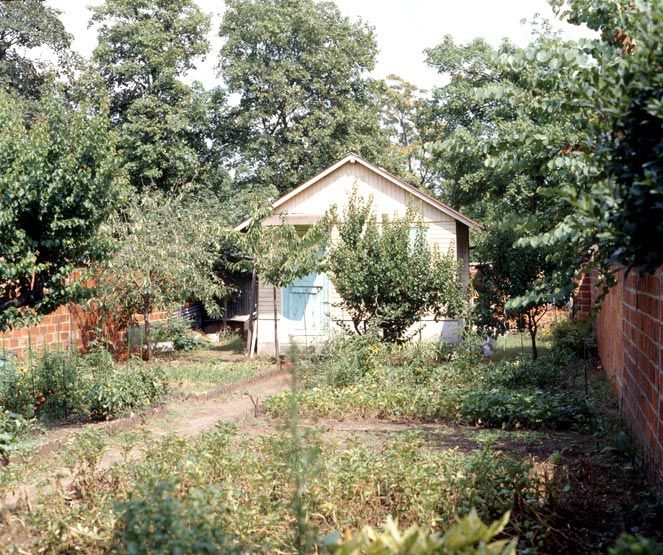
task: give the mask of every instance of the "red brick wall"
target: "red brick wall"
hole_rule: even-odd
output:
[[[597,317],[596,326],[599,357],[616,390],[624,418],[641,445],[645,459],[655,481],[663,486],[663,266],[653,275],[641,276],[634,271],[625,276],[623,270],[617,273],[617,285],[611,289],[604,301]]]
[[[45,348],[65,348],[74,347],[85,350],[90,342],[101,328],[104,339],[113,343],[117,350],[122,350],[126,342],[126,330],[112,323],[107,322],[102,326],[98,312],[71,303],[58,307],[53,313],[42,318],[37,325],[17,329],[0,334],[0,349],[22,357],[30,348],[35,351],[41,350]],[[167,312],[152,312],[151,321],[165,320]],[[142,317],[137,317],[137,322],[142,323]]]

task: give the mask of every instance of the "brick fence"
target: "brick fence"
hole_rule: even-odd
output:
[[[659,485],[663,485],[663,266],[652,275],[641,276],[633,270],[626,276],[623,270],[616,270],[617,284],[612,288],[604,300],[596,320],[597,343],[600,360],[616,391],[622,413],[629,427],[641,445],[644,458],[653,478]],[[592,282],[592,275],[586,275],[580,285],[577,301],[579,315],[586,314],[592,301],[596,299],[598,293]],[[591,295],[583,297],[583,292],[591,289]]]
[[[33,326],[15,329],[4,333],[0,333],[0,352],[4,351],[20,357],[26,354],[30,349],[37,351],[49,348],[76,348],[84,351],[88,348],[90,341],[100,335],[106,341],[110,341],[114,346],[116,350],[122,350],[126,343],[126,329],[111,322],[102,322],[99,313],[91,309],[82,307],[73,303],[61,306],[51,313],[42,318],[39,323]],[[150,320],[156,322],[166,318],[167,314],[163,312],[153,312]],[[137,317],[138,324],[142,322],[142,317]]]

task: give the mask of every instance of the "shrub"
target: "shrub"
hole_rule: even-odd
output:
[[[551,328],[550,332],[551,336],[552,350],[559,356],[565,356],[580,359],[588,358],[595,352],[596,346],[596,338],[595,333],[591,328],[591,322],[588,320],[573,320],[569,318],[565,318],[556,322]]]
[[[89,412],[92,417],[98,419],[109,419],[117,417],[130,411],[146,407],[160,400],[167,392],[168,387],[162,369],[156,365],[149,366],[139,359],[130,359],[124,366],[114,364],[109,354],[99,354],[96,359],[105,362],[94,370],[86,397]]]
[[[153,339],[154,343],[172,341],[173,347],[176,351],[189,351],[194,350],[202,346],[203,342],[196,334],[192,332],[192,321],[179,317],[169,317],[166,322],[154,325],[153,330]]]
[[[322,370],[327,384],[337,387],[344,387],[355,383],[369,373],[374,372],[386,362],[387,358],[388,348],[372,335],[339,335],[335,336],[326,343],[321,353]]]
[[[152,553],[211,553],[230,552],[224,548],[226,536],[217,526],[213,519],[209,518],[209,498],[202,490],[192,489],[182,496],[178,491],[180,485],[172,476],[168,481],[139,483],[137,490],[132,492],[128,500],[119,502],[114,509],[118,517],[113,538],[113,551],[121,553],[131,554]]]
[[[44,352],[32,360],[25,360],[16,365],[0,367],[0,405],[27,418],[35,417],[45,420],[60,420],[68,417],[85,418],[112,418],[131,410],[139,409],[160,400],[166,394],[166,385],[162,370],[156,366],[149,366],[135,358],[124,364],[116,363],[108,351],[99,350],[86,356],[62,351]]]
[[[437,317],[458,317],[463,313],[465,306],[457,262],[451,254],[443,255],[427,243],[424,224],[414,211],[410,211],[403,217],[383,217],[381,223],[372,212],[372,200],[365,202],[355,192],[349,200],[342,218],[332,209],[332,219],[338,231],[327,253],[326,264],[330,278],[341,300],[338,304],[352,320],[352,331],[358,334],[377,333],[384,341],[399,343],[406,339],[412,327],[425,313],[432,313]]]
[[[518,360],[498,362],[485,367],[480,382],[490,387],[496,386],[514,388],[524,387],[547,388],[558,386],[564,381],[564,375],[559,363],[548,357],[535,360]]]
[[[19,436],[30,430],[32,426],[30,422],[18,414],[5,410],[0,405],[0,467],[8,463],[10,454],[15,450],[16,442]]]
[[[663,555],[663,545],[652,540],[639,536],[635,536],[628,534],[623,534],[618,539],[614,546],[608,549],[608,555]]]
[[[590,414],[589,407],[584,399],[572,397],[565,393],[555,393],[538,390],[511,390],[500,388],[486,390],[468,390],[463,395],[457,418],[458,422],[489,427],[566,430],[585,423]]]

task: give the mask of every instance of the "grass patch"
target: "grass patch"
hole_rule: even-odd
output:
[[[267,370],[273,369],[273,365],[266,358],[259,358],[249,359],[229,356],[233,351],[233,339],[218,345],[211,344],[194,351],[175,354],[163,359],[162,365],[166,379],[174,390],[181,393],[204,393],[245,378],[249,378]]]

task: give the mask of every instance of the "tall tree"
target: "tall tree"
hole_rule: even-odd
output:
[[[390,75],[379,85],[380,101],[380,112],[382,124],[390,140],[393,159],[398,161],[401,175],[407,180],[435,191],[438,187],[436,176],[430,159],[429,142],[438,138],[440,132],[425,91],[395,75]]]
[[[136,189],[153,186],[165,190],[172,189],[200,177],[207,152],[205,137],[207,122],[207,96],[200,86],[189,87],[181,81],[188,71],[194,68],[196,60],[207,53],[209,46],[207,35],[210,25],[209,17],[200,10],[194,0],[107,0],[103,5],[94,7],[91,23],[99,25],[99,40],[93,56],[110,90],[112,119],[117,125],[123,154],[132,183]]]
[[[351,22],[333,3],[311,0],[228,0],[219,34],[225,41],[220,53],[221,72],[229,94],[238,96],[237,106],[227,108],[217,132],[217,141],[222,144],[240,183],[277,188],[279,192],[287,191],[352,151],[378,163],[390,165],[387,140],[380,129],[376,93],[367,75],[375,64],[376,44],[372,29],[362,22]]]
[[[580,51],[594,60],[585,72],[571,78],[564,76],[559,86],[586,115],[579,123],[581,137],[574,147],[559,153],[551,162],[551,167],[566,171],[575,182],[555,192],[566,201],[567,212],[553,231],[540,240],[558,244],[567,243],[575,250],[592,252],[593,263],[603,267],[603,275],[611,275],[606,269],[615,262],[642,272],[654,272],[663,262],[663,111],[663,37],[660,31],[663,25],[663,2],[615,0],[601,2],[594,0],[553,0],[552,4],[561,16],[576,24],[584,24],[599,33],[599,37],[581,44]]]
[[[73,270],[100,258],[108,252],[108,242],[99,230],[122,197],[125,183],[115,148],[116,138],[109,128],[107,114],[87,105],[73,109],[54,95],[46,95],[28,108],[20,101],[0,91],[0,238],[0,331],[12,327],[52,310],[73,297],[76,283],[71,280]]]
[[[65,66],[71,39],[58,17],[59,12],[46,4],[45,0],[0,0],[0,88],[17,91],[21,96],[32,98],[38,97],[47,74],[57,72],[57,67],[42,60],[38,61],[30,52],[32,49],[39,48],[50,50],[55,53],[61,66]]]
[[[525,49],[505,41],[497,49],[478,39],[466,45],[456,45],[449,36],[437,47],[429,51],[429,62],[450,75],[450,84],[435,91],[437,117],[443,122],[447,132],[434,149],[435,167],[445,181],[444,195],[449,202],[482,220],[490,232],[491,226],[498,230],[501,220],[513,218],[521,231],[519,242],[551,231],[569,209],[555,191],[576,181],[564,168],[551,166],[551,161],[560,153],[572,151],[582,138],[583,131],[579,123],[589,117],[587,108],[577,104],[562,83],[586,72],[591,65],[589,57],[581,52],[575,42],[562,40],[545,25],[534,28],[533,39]],[[561,244],[552,252],[545,243],[537,247],[552,260],[544,268],[546,273],[532,282],[527,297],[520,297],[524,306],[560,300],[569,296],[573,288],[573,267],[589,259],[591,253],[571,248],[569,244]]]

